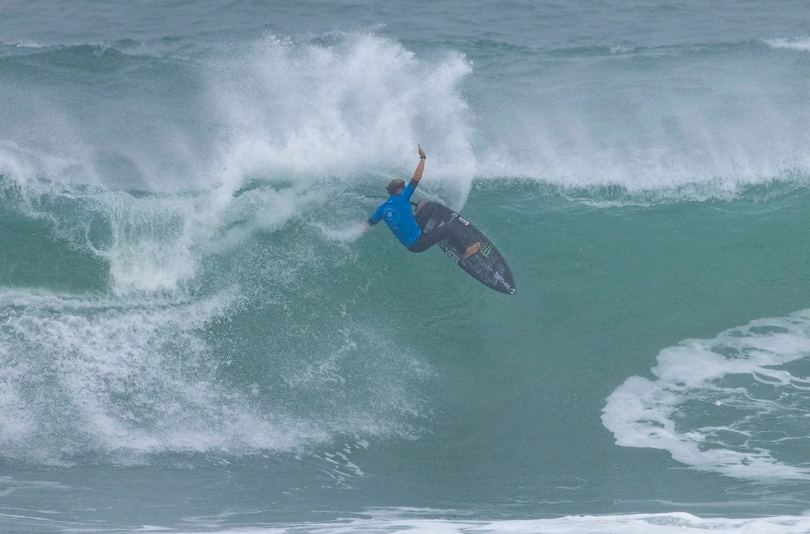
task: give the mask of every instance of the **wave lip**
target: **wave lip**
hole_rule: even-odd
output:
[[[810,354],[810,310],[802,310],[787,317],[762,319],[723,332],[713,339],[690,339],[660,352],[652,372],[656,378],[652,380],[637,376],[630,377],[609,396],[602,417],[603,424],[613,433],[619,446],[666,449],[675,460],[697,470],[719,473],[727,476],[769,482],[788,480],[810,480],[810,469],[806,468],[807,422],[810,412],[810,379],[807,375],[807,358]]]

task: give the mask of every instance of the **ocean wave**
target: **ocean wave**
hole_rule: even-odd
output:
[[[107,52],[121,54],[125,56],[150,58],[161,57],[166,58],[187,59],[191,56],[198,55],[207,48],[197,46],[192,42],[177,36],[168,36],[163,38],[144,41],[127,38],[111,41],[61,42],[43,44],[31,41],[17,41],[5,42],[0,39],[0,59],[4,56],[41,56],[47,58],[50,54],[57,52],[69,56],[73,54],[80,56],[89,51],[97,55]]]
[[[763,39],[763,42],[773,49],[784,49],[805,52],[810,51],[810,36],[800,36],[802,37],[785,38]]]
[[[574,47],[567,47],[551,48],[540,51],[551,57],[560,58],[569,57],[573,58],[602,57],[629,55],[647,58],[660,58],[687,57],[695,55],[702,56],[722,56],[732,52],[749,52],[753,53],[765,49],[763,42],[771,47],[771,40],[765,40],[750,39],[741,41],[685,42],[672,44],[644,45],[626,41],[616,43]]]
[[[730,202],[734,201],[763,202],[789,197],[805,191],[810,183],[810,175],[796,172],[788,172],[772,178],[763,177],[761,181],[754,180],[750,183],[721,180],[680,184],[671,187],[629,188],[624,185],[612,184],[581,186],[565,184],[554,181],[548,182],[531,177],[520,178],[503,176],[492,179],[483,179],[474,181],[472,193],[485,192],[494,189],[527,189],[545,196],[556,196],[574,202],[600,208],[612,208],[632,206],[647,207],[662,204],[685,202]]]
[[[45,45],[40,44],[32,41],[23,41],[5,42],[0,40],[0,46],[4,46],[11,47],[27,49],[34,49],[36,50],[45,48]]]
[[[0,43],[0,48],[5,47],[10,57],[4,58],[7,63],[17,57],[29,57],[28,62],[33,58],[38,58],[43,61],[70,67],[86,66],[88,62],[88,55],[99,59],[108,53],[113,58],[125,58],[125,54],[115,46],[100,42],[95,43],[89,43],[65,45],[40,45],[35,43],[27,44],[16,43],[12,44],[6,44]],[[107,60],[112,59],[108,55]]]
[[[325,522],[275,524],[265,527],[251,527],[234,530],[222,530],[219,524],[199,525],[218,533],[314,533],[325,534],[397,532],[456,534],[471,533],[531,533],[556,534],[571,533],[610,534],[662,534],[710,532],[724,534],[796,534],[805,533],[810,527],[810,518],[803,516],[781,516],[746,518],[728,518],[720,517],[702,518],[688,513],[630,514],[567,516],[558,518],[483,520],[470,518],[459,512],[437,510],[402,508],[373,510],[358,517]]]
[[[674,460],[698,470],[719,473],[728,476],[767,482],[790,480],[810,480],[810,469],[806,468],[807,418],[810,413],[810,381],[807,371],[807,359],[810,354],[810,310],[802,310],[787,317],[760,319],[722,333],[713,339],[691,339],[661,351],[653,370],[654,380],[636,376],[629,378],[608,397],[602,418],[604,426],[612,432],[620,446],[662,449],[668,451]]]

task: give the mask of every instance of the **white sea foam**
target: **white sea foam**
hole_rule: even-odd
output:
[[[650,201],[732,199],[750,187],[782,180],[805,186],[810,182],[810,162],[804,125],[810,118],[802,96],[802,69],[784,69],[749,57],[731,57],[721,48],[699,56],[680,48],[672,57],[661,57],[649,50],[637,53],[647,67],[643,68],[635,61],[618,61],[612,58],[587,59],[588,69],[578,70],[572,66],[551,67],[537,77],[537,83],[517,91],[504,84],[510,98],[487,94],[470,99],[484,120],[480,121],[487,144],[476,144],[476,177],[485,180],[520,178],[548,183],[562,190],[577,190],[576,198],[600,199],[604,188],[615,188]],[[480,103],[498,102],[497,113]],[[803,47],[806,40],[797,40],[784,46]]]
[[[12,140],[0,140],[0,175],[8,179],[13,180],[19,185],[23,185],[37,178],[46,176],[55,179],[63,178],[68,180],[70,176],[77,168],[82,166],[82,162],[74,157],[63,157],[22,147]]]
[[[0,440],[5,456],[47,462],[80,453],[151,452],[165,450],[202,450],[225,445],[242,424],[255,425],[279,437],[278,445],[296,439],[290,433],[275,433],[243,407],[243,400],[218,386],[212,379],[216,364],[196,330],[227,308],[230,297],[224,294],[202,302],[152,301],[133,302],[5,291],[0,296],[0,309],[4,320],[0,333],[3,375],[0,384],[5,406],[0,421]],[[212,425],[226,425],[219,433],[211,431]],[[175,343],[183,349],[171,350]]]
[[[734,477],[768,481],[791,479],[809,479],[806,422],[810,412],[810,379],[801,367],[810,354],[810,310],[804,310],[783,318],[758,319],[746,325],[723,332],[713,339],[690,339],[659,352],[653,380],[637,376],[630,377],[608,397],[602,418],[604,424],[614,435],[619,446],[653,448],[667,450],[675,460],[698,470],[715,472]]]
[[[270,36],[210,68],[211,98],[230,134],[224,160],[227,174],[239,176],[267,173],[293,177],[297,180],[355,180],[356,173],[374,169],[386,169],[392,173],[411,172],[416,163],[416,145],[420,142],[430,149],[430,172],[452,201],[462,204],[476,168],[470,141],[467,105],[459,90],[460,81],[472,71],[464,56],[453,54],[434,62],[423,61],[394,41],[371,34],[343,35],[339,43],[328,46],[287,41]]]
[[[806,52],[810,51],[810,36],[800,36],[802,37],[765,39],[763,41],[769,46],[775,49],[785,49]]]
[[[411,417],[419,408],[418,397],[413,397],[407,383],[424,378],[418,362],[374,339],[374,331],[346,327],[341,335],[344,344],[313,354],[275,354],[270,348],[266,356],[279,362],[273,370],[287,385],[264,394],[273,377],[257,378],[255,384],[231,384],[221,379],[221,371],[229,365],[225,355],[214,353],[205,335],[211,322],[227,314],[236,295],[228,291],[205,298],[97,298],[6,290],[0,293],[0,403],[0,448],[4,457],[46,464],[69,462],[86,455],[117,463],[141,462],[151,454],[226,451],[231,455],[261,451],[297,451],[340,435],[403,435],[402,414]],[[369,359],[367,351],[374,352],[374,364],[353,372],[350,381],[363,380],[362,394],[350,395],[344,392],[347,370]],[[299,397],[307,397],[308,403],[303,408]]]
[[[330,240],[342,243],[347,243],[355,241],[361,237],[365,232],[367,227],[364,222],[356,222],[336,228],[320,223],[314,223],[316,228],[318,228],[325,237]]]
[[[780,516],[736,519],[728,518],[703,518],[683,512],[649,514],[570,516],[548,519],[506,520],[479,520],[458,518],[461,514],[449,512],[444,514],[439,510],[395,509],[370,511],[361,518],[345,519],[318,523],[276,524],[261,528],[247,528],[216,530],[219,534],[271,534],[315,533],[329,534],[400,532],[435,534],[490,533],[547,534],[676,534],[706,532],[721,534],[804,534],[810,529],[810,516]]]
[[[13,207],[25,217],[48,220],[56,236],[73,247],[87,250],[108,262],[113,292],[118,294],[175,292],[196,276],[199,264],[208,254],[221,253],[242,243],[257,231],[276,231],[307,209],[325,203],[323,191],[307,189],[306,185],[277,189],[269,184],[235,195],[231,189],[220,184],[207,191],[184,194],[133,194],[103,187],[91,187],[33,180],[45,158],[30,161],[17,153],[5,159],[0,145],[0,173],[12,179],[2,184],[14,190],[19,202]],[[69,166],[73,163],[52,160],[50,166]],[[235,181],[230,187],[239,187],[242,181]]]

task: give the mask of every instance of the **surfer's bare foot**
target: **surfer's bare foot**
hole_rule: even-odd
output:
[[[475,243],[466,249],[466,250],[462,256],[462,260],[466,259],[471,256],[478,252],[480,248],[480,243]]]

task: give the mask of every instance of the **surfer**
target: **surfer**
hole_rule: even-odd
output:
[[[422,252],[444,239],[450,241],[457,250],[465,250],[461,257],[462,261],[476,253],[480,248],[480,243],[476,243],[466,248],[460,241],[458,235],[447,225],[433,228],[429,233],[425,234],[416,219],[410,205],[410,199],[422,177],[426,158],[426,154],[419,144],[418,149],[420,161],[407,187],[403,179],[392,179],[386,188],[390,196],[388,200],[378,207],[367,223],[368,230],[381,220],[384,220],[397,239],[410,251],[417,253]]]

